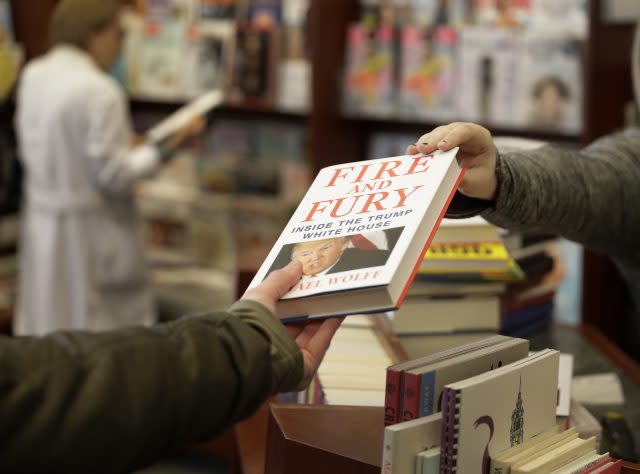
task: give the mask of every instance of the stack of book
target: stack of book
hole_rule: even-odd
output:
[[[360,20],[348,28],[344,86],[344,110],[349,115],[439,122],[457,120],[481,122],[504,127],[538,129],[570,134],[579,133],[582,128],[581,112],[583,91],[581,69],[581,50],[587,31],[587,1],[579,0],[561,3],[518,1],[389,2],[385,0],[362,0]]]
[[[546,473],[619,472],[620,463],[612,460],[608,453],[598,454],[596,436],[586,437],[577,430],[557,423],[560,353],[549,349],[528,355],[528,342],[520,339],[498,336],[477,343],[441,352],[424,359],[388,368],[388,393],[394,393],[389,387],[399,386],[405,397],[420,393],[417,416],[411,420],[392,423],[398,412],[393,403],[385,405],[385,424],[382,469],[385,474],[427,473]],[[402,417],[413,408],[401,406]],[[411,385],[415,377],[419,385]],[[394,402],[391,395],[387,401]]]
[[[479,217],[460,220],[444,220],[420,267],[401,309],[395,313],[394,328],[410,356],[416,358],[449,347],[479,340],[500,331],[501,311],[501,296],[505,291],[507,282],[523,279],[523,274],[510,256],[501,240],[498,229]]]
[[[176,0],[162,0],[142,3],[134,10],[130,11],[125,22],[127,37],[125,45],[125,60],[122,64],[119,76],[132,97],[143,100],[176,102],[197,96],[211,89],[223,89],[229,103],[260,107],[273,107],[290,112],[303,113],[309,109],[311,71],[305,30],[310,0],[237,0],[232,1]]]

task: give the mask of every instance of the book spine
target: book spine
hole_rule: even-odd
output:
[[[510,463],[501,461],[498,461],[493,459],[491,460],[490,469],[490,473],[493,474],[508,474],[510,471]]]
[[[384,433],[383,442],[383,454],[381,466],[381,474],[392,474],[393,470],[393,452],[394,432],[389,429],[385,429]]]
[[[419,415],[420,417],[432,415],[433,413],[437,411],[436,403],[437,397],[435,393],[435,386],[436,372],[432,371],[421,375],[420,394],[420,400]]]
[[[402,396],[403,400],[402,405],[402,421],[406,421],[418,418],[420,401],[419,395],[420,391],[420,376],[415,374],[403,373],[403,392]]]
[[[388,368],[386,374],[385,408],[384,415],[384,425],[386,426],[397,423],[401,421],[399,417],[399,408],[400,384],[402,373],[401,371],[395,370]]]
[[[456,418],[458,414],[458,393],[454,390],[446,388],[443,391],[442,414],[442,430],[441,447],[440,474],[450,474],[456,471],[457,454],[458,428]]]

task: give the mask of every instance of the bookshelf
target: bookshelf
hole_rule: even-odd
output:
[[[340,102],[347,26],[358,18],[359,0],[311,0],[308,29],[311,46],[312,75],[311,94],[312,107],[308,114],[283,112],[259,106],[228,106],[219,111],[221,115],[244,119],[262,119],[292,121],[306,125],[309,137],[308,154],[313,171],[336,163],[366,159],[368,138],[377,131],[398,131],[420,134],[437,124],[420,121],[346,117],[342,111]],[[581,134],[574,136],[490,127],[497,133],[584,145],[623,126],[624,122],[624,107],[633,98],[629,57],[632,43],[633,24],[609,24],[602,19],[606,0],[590,0],[589,29],[585,50],[584,83],[584,128]],[[624,335],[621,303],[624,299],[624,286],[612,263],[606,258],[587,251],[584,260],[583,323],[591,324],[615,341],[621,341]],[[57,0],[11,0],[17,39],[24,44],[27,58],[31,58],[45,52],[47,47],[46,25]],[[171,111],[180,104],[160,104],[142,100],[133,100],[132,107],[139,110]],[[126,0],[130,4],[135,4],[134,0]]]

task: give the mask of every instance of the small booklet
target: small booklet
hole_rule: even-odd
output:
[[[197,117],[205,114],[214,108],[220,105],[224,100],[224,93],[220,90],[214,90],[202,95],[183,106],[169,116],[153,127],[147,133],[147,138],[153,143],[159,144],[167,139],[181,128]]]
[[[456,161],[457,148],[447,152],[436,152],[430,155],[400,156],[331,166],[321,170],[251,283],[250,288],[259,284],[272,272],[295,260],[302,264],[303,278],[277,303],[277,314],[283,321],[390,311],[399,307],[433,237],[464,174]]]

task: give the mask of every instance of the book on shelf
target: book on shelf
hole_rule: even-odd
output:
[[[235,43],[235,50],[232,61],[228,97],[230,103],[263,107],[269,107],[273,105],[276,93],[276,67],[279,35],[275,26],[262,27],[251,24],[241,24],[236,28]]]
[[[500,327],[500,298],[496,296],[465,296],[453,298],[412,296],[406,298],[403,305],[395,314],[393,321],[394,332],[399,335],[422,334],[436,334],[451,333],[457,331],[497,331]]]
[[[471,243],[437,243],[432,245],[427,252],[420,268],[419,273],[433,273],[494,272],[507,270],[511,259],[504,245],[500,242],[475,242]]]
[[[485,220],[485,219],[479,216],[469,218],[459,219],[444,218],[442,223],[434,239],[434,244],[473,243],[489,243],[502,241],[499,229]]]
[[[416,457],[415,474],[436,474],[439,472],[440,462],[440,447],[439,446],[420,452]]]
[[[281,319],[288,320],[390,311],[399,307],[464,173],[457,164],[455,148],[451,152],[388,158],[331,166],[321,170],[253,280],[249,288],[254,287],[264,280],[270,272],[286,266],[292,259],[302,263],[303,279],[277,303],[277,313]]]
[[[561,442],[577,439],[578,435],[574,429],[563,430],[561,424],[557,424],[549,428],[518,445],[507,448],[496,455],[491,455],[490,472],[494,474],[508,473],[512,465],[530,458],[539,453],[551,450],[553,446],[557,446]]]
[[[489,372],[445,386],[442,405],[443,421],[441,452],[441,473],[459,472],[468,473],[480,472],[489,466],[490,456],[528,440],[553,426],[555,422],[559,355],[557,351],[547,349],[521,360]]]
[[[401,401],[403,372],[409,370],[429,364],[434,364],[445,360],[450,359],[488,347],[508,341],[507,337],[496,335],[466,344],[455,344],[446,349],[418,358],[412,358],[387,367],[386,372],[385,418],[385,425],[390,425],[402,421],[402,416],[400,412]]]
[[[442,413],[436,413],[431,415],[385,427],[383,442],[383,451],[381,474],[416,474],[416,463],[415,458],[418,452],[439,446],[441,433]]]
[[[400,387],[399,407],[397,412],[401,414],[404,421],[429,415],[441,411],[442,393],[444,386],[494,369],[527,357],[529,346],[528,341],[516,338],[482,348],[437,362],[423,365],[402,371]]]

